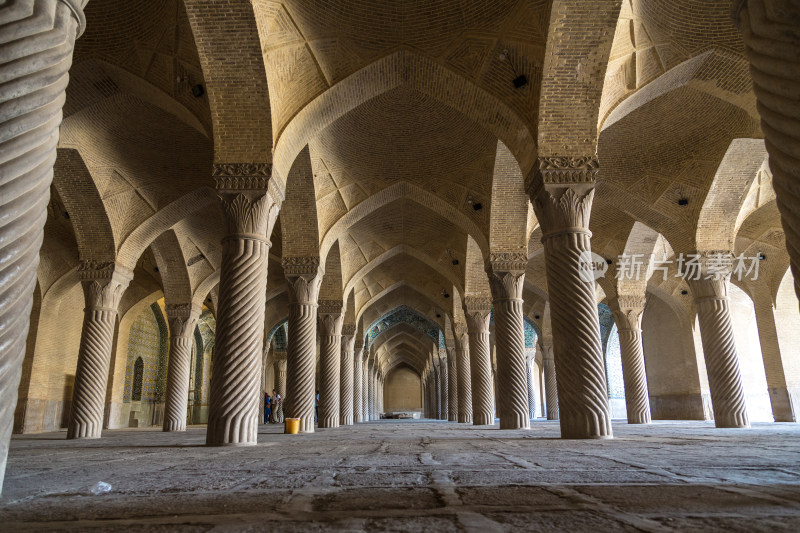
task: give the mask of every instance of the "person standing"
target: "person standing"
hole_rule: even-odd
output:
[[[318,420],[318,412],[319,394],[319,390],[316,390],[315,399],[315,424]]]
[[[264,424],[269,423],[271,411],[271,399],[268,393],[265,390],[264,405]]]

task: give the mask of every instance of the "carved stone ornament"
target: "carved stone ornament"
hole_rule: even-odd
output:
[[[551,156],[538,158],[538,166],[537,171],[543,184],[561,184],[594,183],[599,169],[599,162],[597,156],[572,157],[568,156]]]
[[[171,337],[185,337],[193,335],[200,313],[200,307],[190,304],[166,304],[165,309],[168,320],[170,333]]]
[[[212,170],[212,175],[218,190],[266,190],[272,175],[272,165],[269,163],[218,163],[213,165]]]
[[[574,187],[551,191],[543,187],[534,198],[534,205],[536,214],[543,231],[543,239],[565,232],[580,232],[591,235],[588,229],[594,193],[594,188],[584,193],[579,192]]]
[[[254,236],[267,241],[270,231],[278,215],[279,207],[272,199],[268,193],[261,194],[252,199],[244,194],[240,193],[235,195],[227,194],[220,194],[221,205],[227,222],[229,234],[246,235]]]
[[[619,305],[620,309],[624,310],[633,309],[639,309],[643,310],[645,306],[646,302],[646,296],[624,295],[620,295],[617,300]]]
[[[321,274],[320,264],[320,260],[319,256],[304,256],[302,257],[286,257],[282,258],[282,267],[286,276],[309,275],[314,275]]]
[[[488,272],[525,271],[528,261],[526,252],[521,251],[515,252],[496,252],[490,253],[486,271]]]
[[[492,294],[495,301],[502,300],[516,299],[517,300],[522,299],[524,280],[524,270],[509,270],[491,269],[488,271],[489,277],[489,283]]]
[[[343,315],[343,310],[344,304],[342,300],[320,300],[318,310],[318,315]]]
[[[82,284],[87,309],[116,311],[122,296],[133,278],[133,273],[126,268],[112,262],[102,262],[87,260],[81,262],[78,267],[78,274]]]

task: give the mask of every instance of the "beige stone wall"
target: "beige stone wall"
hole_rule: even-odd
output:
[[[403,367],[399,367],[390,373],[386,380],[384,391],[384,408],[385,412],[398,411],[422,410],[421,389],[420,377],[413,371],[409,368]]]

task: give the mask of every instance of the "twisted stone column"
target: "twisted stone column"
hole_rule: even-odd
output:
[[[341,364],[343,312],[342,314],[343,301],[321,301],[319,309],[320,343],[320,371],[319,428],[334,428],[339,427],[340,417],[340,380]]]
[[[525,429],[530,427],[529,401],[523,318],[523,303],[522,294],[527,257],[526,252],[505,252],[503,253],[491,253],[487,271],[492,293],[495,318],[495,339],[497,351],[498,389],[498,399],[500,403],[500,429]]]
[[[287,359],[283,358],[275,359],[274,366],[276,391],[283,399],[286,393],[287,371]]]
[[[122,296],[133,276],[131,271],[113,263],[102,263],[90,261],[82,261],[78,271],[84,293],[85,301],[84,319],[75,380],[72,405],[67,435],[67,439],[90,438],[99,438],[101,434],[111,353],[114,340],[118,306]]]
[[[375,377],[373,363],[371,360],[368,364],[368,420],[375,420],[375,410],[374,406],[375,396]]]
[[[534,380],[533,363],[533,358],[526,358],[526,376],[528,392],[528,415],[531,420],[537,418],[537,412],[536,393]]]
[[[715,279],[688,280],[697,309],[703,348],[716,427],[723,428],[747,428],[749,424],[735,340],[731,320],[727,291],[729,280],[729,274]]]
[[[469,349],[472,385],[472,412],[474,425],[486,425],[494,423],[492,372],[489,347],[489,329],[491,301],[470,297],[466,297],[464,309],[469,333]]]
[[[343,335],[341,344],[340,393],[340,425],[352,425],[354,421],[354,341],[355,325],[347,325],[343,327]]]
[[[616,301],[612,302],[612,312],[618,327],[620,345],[628,424],[647,424],[651,422],[651,413],[642,341],[641,320],[646,298],[634,296],[619,296]]]
[[[457,422],[458,420],[458,395],[457,354],[456,350],[452,348],[447,348],[448,380],[448,390],[449,394],[448,403],[448,421]]]
[[[559,420],[558,397],[558,391],[556,375],[555,364],[553,357],[553,351],[551,346],[545,346],[543,350],[543,369],[545,384],[546,416],[548,420]]]
[[[435,409],[433,418],[437,419],[441,419],[442,411],[442,405],[441,401],[442,395],[442,386],[441,373],[438,365],[434,364],[433,371],[434,386],[435,402]]]
[[[368,422],[370,420],[369,411],[369,377],[368,352],[364,354],[364,359],[362,362],[362,418],[364,422]]]
[[[287,373],[287,360],[284,355],[281,359],[276,359],[274,363],[275,381],[276,385],[275,387],[276,391],[281,397],[281,401],[273,407],[272,417],[276,423],[284,423],[284,401],[286,393]]]
[[[83,32],[85,21],[82,9],[87,0],[66,0],[35,3],[31,0],[0,4],[0,102],[4,103],[0,109],[0,185],[4,193],[0,196],[1,237],[0,244],[0,292],[4,295],[0,310],[0,440],[0,490],[2,486],[28,331],[41,245],[46,218],[62,113],[75,39]]]
[[[268,240],[280,207],[267,190],[271,174],[271,165],[263,163],[249,164],[215,164],[213,172],[227,229],[223,243],[213,372],[211,378],[209,413],[206,445],[252,445],[257,443],[261,386],[260,381],[264,335],[268,254],[270,245]]]
[[[448,411],[450,410],[450,377],[447,371],[447,359],[443,360],[439,358],[439,377],[441,385],[442,395],[442,400],[441,402],[442,406],[441,413],[439,413],[439,420],[447,420]]]
[[[201,311],[200,305],[186,304],[166,304],[166,313],[169,321],[170,349],[168,363],[163,432],[186,431],[187,413],[194,333]]]
[[[771,168],[777,203],[781,216],[797,294],[800,299],[800,188],[800,101],[797,97],[800,85],[800,5],[796,1],[778,0],[735,0],[734,5],[736,19],[740,24],[750,62],[752,78]]]
[[[356,424],[364,421],[363,415],[362,400],[363,396],[362,389],[363,372],[362,371],[363,345],[363,340],[357,338],[354,343],[353,365],[352,370],[354,387],[353,388],[353,419]]]
[[[282,261],[289,288],[289,309],[287,357],[287,394],[285,402],[285,413],[288,418],[301,418],[300,427],[302,432],[310,433],[314,432],[315,376],[316,366],[316,344],[317,302],[323,273],[320,267],[319,257],[286,257]]]
[[[603,354],[601,346],[594,277],[581,266],[592,262],[589,223],[598,163],[596,157],[584,158],[550,157],[539,158],[538,174],[531,193],[537,217],[542,227],[552,326],[562,438],[611,438],[612,434]]]
[[[453,327],[456,341],[458,390],[458,423],[472,423],[472,389],[471,366],[469,340],[466,324],[457,324]]]

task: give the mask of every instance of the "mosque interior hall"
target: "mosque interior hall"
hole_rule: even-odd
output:
[[[3,531],[573,531],[798,531],[800,510],[800,0],[0,0],[0,519]]]

